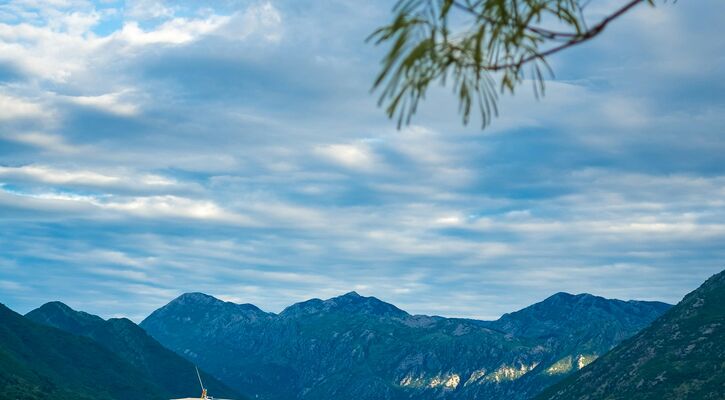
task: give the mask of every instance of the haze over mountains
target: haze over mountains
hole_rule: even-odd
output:
[[[518,312],[505,315],[495,322],[413,315],[380,300],[351,292],[328,300],[315,299],[292,305],[278,314],[267,313],[252,305],[225,302],[201,293],[186,293],[150,315],[140,325],[163,344],[201,366],[234,388],[255,398],[274,400],[291,399],[367,399],[442,398],[461,399],[484,398],[527,398],[584,365],[649,324],[670,307],[665,303],[609,300],[587,294],[575,295],[560,293]]]

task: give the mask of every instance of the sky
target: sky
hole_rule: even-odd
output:
[[[385,49],[364,42],[367,35],[391,18],[392,1],[312,0],[123,1],[105,0],[0,0],[0,301],[22,314],[52,299],[104,317],[124,316],[138,321],[183,292],[201,291],[229,301],[255,304],[272,313],[309,298],[329,298],[352,290],[390,302],[412,313],[491,319],[541,300],[556,292],[591,293],[611,298],[676,301],[725,266],[725,45],[721,33],[725,18],[725,3],[717,0],[679,1],[639,7],[612,24],[600,37],[549,59],[556,75],[547,81],[545,98],[537,101],[526,87],[501,100],[499,117],[487,128],[462,125],[449,88],[434,88],[410,125],[398,130],[377,105],[371,87]],[[590,5],[592,19],[614,9],[622,0],[606,0]]]

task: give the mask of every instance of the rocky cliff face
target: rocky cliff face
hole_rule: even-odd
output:
[[[589,400],[606,399],[725,399],[725,271],[712,277],[699,288],[686,296],[683,300],[650,326],[632,338],[624,342],[592,364],[541,394],[539,400],[585,399]]]
[[[229,385],[254,398],[274,400],[291,399],[422,399],[527,398],[590,362],[597,356],[650,323],[669,307],[663,303],[611,301],[590,295],[558,294],[540,303],[492,322],[411,315],[390,304],[352,292],[342,296],[326,300],[315,299],[290,306],[278,315],[264,312],[254,306],[229,303],[198,293],[183,295],[150,315],[141,326],[163,344],[200,365]]]

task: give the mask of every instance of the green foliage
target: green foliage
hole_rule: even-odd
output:
[[[397,118],[398,126],[408,123],[432,83],[450,84],[459,101],[459,108],[464,124],[469,122],[472,109],[477,106],[485,127],[498,112],[497,105],[499,93],[513,93],[518,85],[528,79],[532,80],[536,97],[544,94],[544,77],[552,73],[545,57],[596,36],[613,20],[640,3],[653,4],[653,0],[633,0],[592,27],[586,24],[585,9],[590,0],[399,0],[393,9],[394,15],[392,22],[378,29],[369,38],[377,45],[386,44],[390,47],[382,62],[382,69],[374,83],[374,89],[381,89],[379,101],[390,118]]]

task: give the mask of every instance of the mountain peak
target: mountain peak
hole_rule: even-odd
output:
[[[77,334],[91,326],[105,322],[102,318],[85,312],[77,311],[62,302],[56,301],[46,303],[40,307],[26,314],[27,318],[46,325],[67,327],[67,330]]]
[[[70,311],[76,311],[64,303],[59,301],[52,301],[44,304],[37,309],[49,310]]]
[[[332,310],[353,313],[361,313],[382,316],[394,316],[401,317],[409,315],[404,311],[391,304],[382,301],[375,297],[368,297],[359,295],[356,291],[352,291],[343,295],[329,299],[324,302],[328,310]]]
[[[362,303],[371,301],[374,302],[379,302],[383,303],[382,301],[374,297],[369,297],[363,296],[359,294],[355,291],[351,291],[342,295],[336,296],[325,300],[325,302],[342,303],[348,303],[352,304],[357,303]]]
[[[251,304],[238,304],[221,300],[215,297],[199,292],[191,292],[182,294],[164,306],[156,310],[139,325],[146,330],[153,324],[153,321],[162,318],[171,317],[177,320],[184,328],[178,329],[189,329],[189,325],[193,325],[200,321],[205,319],[208,315],[215,315],[215,324],[225,325],[233,321],[243,321],[252,322],[268,318],[273,315],[262,310]]]
[[[80,315],[84,315],[92,317],[96,316],[83,312],[77,311],[64,303],[59,301],[52,301],[44,304],[39,307],[31,312],[41,312],[47,315],[70,315],[76,317]]]
[[[569,301],[574,300],[578,300],[596,298],[602,298],[588,293],[584,293],[574,294],[566,292],[558,292],[544,300],[545,303],[548,300],[565,300]]]
[[[172,303],[176,302],[181,303],[191,303],[206,304],[219,303],[224,302],[210,295],[204,293],[198,292],[189,292],[182,294],[172,301]]]
[[[398,308],[393,305],[382,301],[372,296],[368,297],[361,295],[355,291],[351,291],[342,295],[323,300],[317,298],[294,304],[282,311],[281,315],[288,316],[310,315],[314,314],[323,313],[341,312],[351,314],[364,314],[373,315],[381,317],[404,317],[410,314]]]
[[[185,293],[173,300],[167,305],[191,305],[207,307],[208,306],[217,306],[234,308],[234,309],[268,314],[253,304],[247,303],[240,304],[228,301],[225,301],[204,293],[198,292],[191,292]]]

